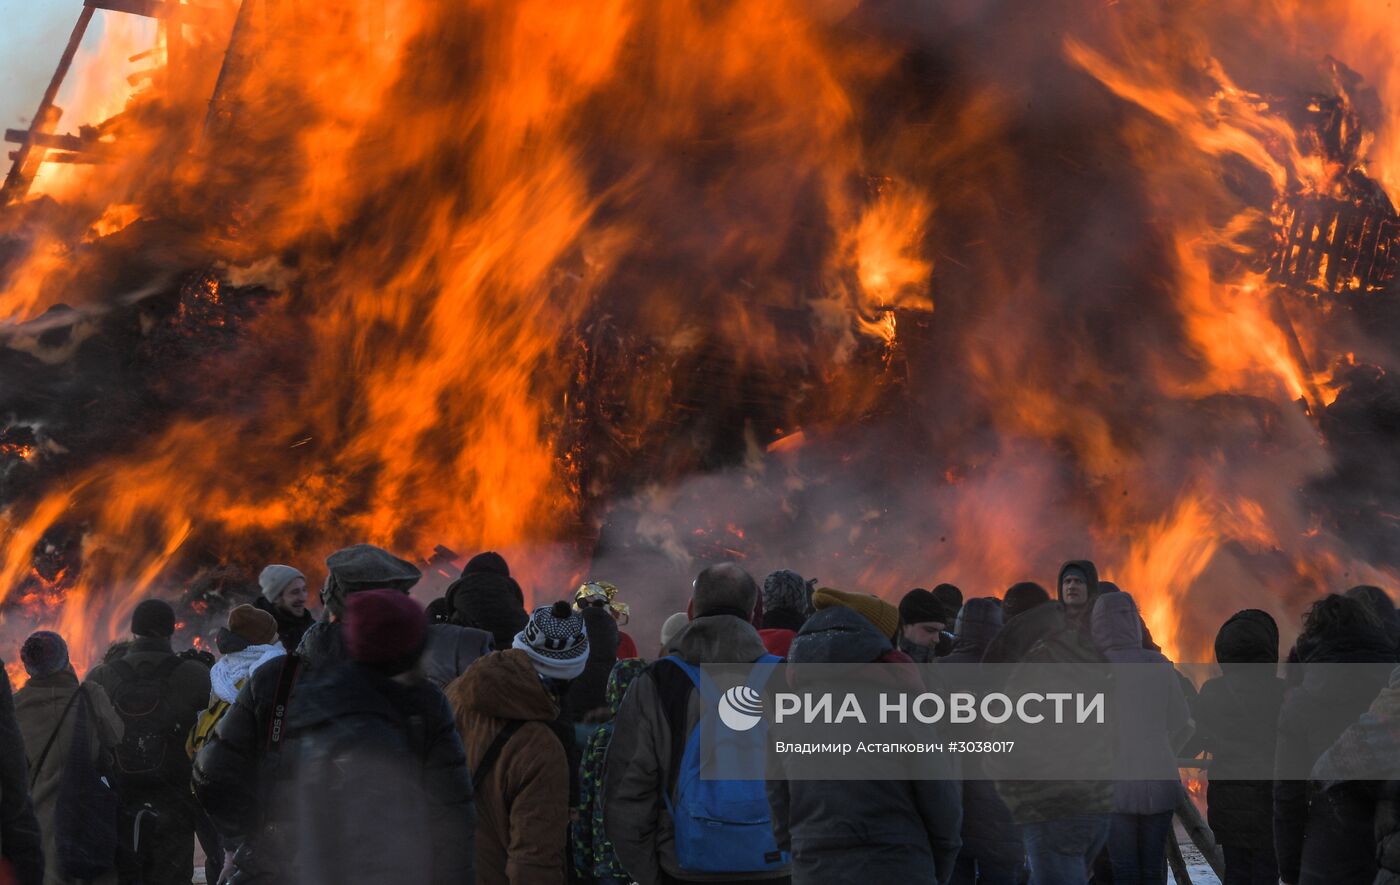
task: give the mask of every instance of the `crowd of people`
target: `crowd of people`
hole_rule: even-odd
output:
[[[1174,813],[1186,800],[1180,780],[989,780],[970,756],[959,779],[716,781],[696,777],[697,734],[704,710],[698,666],[757,662],[963,665],[1083,662],[1166,664],[1131,594],[1102,579],[1088,560],[1065,563],[1051,593],[1031,581],[971,600],[950,584],[911,590],[895,605],[871,594],[821,587],[788,569],[757,581],[736,563],[717,564],[698,573],[687,609],[666,619],[649,661],[625,630],[629,612],[615,584],[590,580],[568,598],[526,610],[525,595],[502,556],[484,552],[425,610],[409,593],[422,576],[416,566],[377,547],[358,544],[329,556],[319,618],[308,612],[306,576],[286,564],[264,569],[257,599],[231,609],[213,641],[218,654],[173,649],[177,613],[162,599],[145,599],[131,612],[130,634],[80,681],[61,635],[36,631],[19,650],[28,681],[0,693],[0,880],[26,885],[95,882],[189,885],[201,845],[208,882],[268,885],[516,883],[904,883],[1042,885],[1165,883]],[[1309,667],[1293,685],[1275,671],[1281,652],[1278,626],[1266,612],[1250,609],[1229,617],[1214,640],[1220,674],[1197,689],[1169,667],[1142,668],[1143,679],[1116,679],[1110,690],[1150,699],[1139,715],[1080,752],[1167,765],[1193,757],[1208,773],[1207,814],[1230,885],[1400,883],[1400,780],[1367,779],[1400,757],[1400,667],[1386,684]],[[1400,652],[1400,616],[1385,591],[1359,587],[1315,601],[1286,660],[1299,663],[1395,663]],[[1323,781],[1277,778],[1323,759],[1343,777]]]

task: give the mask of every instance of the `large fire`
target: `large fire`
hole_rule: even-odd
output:
[[[46,133],[44,159],[0,216],[0,501],[0,595],[10,640],[42,624],[66,634],[81,665],[104,648],[144,594],[182,595],[237,568],[284,560],[311,570],[336,546],[364,540],[423,557],[500,548],[539,599],[559,596],[584,572],[618,581],[634,607],[659,615],[680,605],[696,561],[739,556],[757,572],[790,565],[831,584],[891,595],[941,579],[983,596],[1083,555],[1141,600],[1153,635],[1176,656],[1208,656],[1215,626],[1236,607],[1261,606],[1293,624],[1307,595],[1369,581],[1395,587],[1400,476],[1351,445],[1375,431],[1397,339],[1388,312],[1400,293],[1400,17],[1374,2],[1108,2],[881,4],[841,0],[339,0],[228,0],[187,5],[167,0],[160,24],[106,10],[98,46],[81,50]]]

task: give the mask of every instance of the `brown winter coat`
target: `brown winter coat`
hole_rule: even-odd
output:
[[[489,745],[510,719],[527,722],[508,741],[477,791],[476,867],[478,885],[562,885],[565,880],[565,849],[569,818],[569,770],[562,743],[549,724],[558,716],[558,705],[545,689],[527,655],[522,650],[510,649],[489,654],[474,663],[445,689],[466,749],[469,770],[475,772]]]
[[[28,758],[34,808],[42,831],[45,859],[45,885],[62,885],[77,881],[64,878],[59,871],[53,825],[61,777],[72,741],[73,726],[79,707],[76,700],[70,709],[68,703],[78,689],[77,677],[71,668],[52,675],[32,679],[15,694],[16,717],[22,734]],[[88,682],[84,686],[90,712],[89,736],[91,759],[96,760],[103,749],[113,748],[119,742],[125,727],[101,686]],[[40,769],[40,757],[56,728],[60,729]],[[102,883],[116,882],[114,873],[94,881]]]

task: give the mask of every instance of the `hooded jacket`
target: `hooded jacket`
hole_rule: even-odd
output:
[[[1095,564],[1087,560],[1075,560],[1064,563],[1060,569],[1056,582],[1056,597],[1061,604],[1065,605],[1066,618],[1068,625],[1088,638],[1090,634],[1092,613],[1096,601],[1101,593],[1099,578]],[[1078,569],[1086,575],[1088,590],[1088,598],[1086,604],[1080,607],[1072,607],[1065,603],[1063,591],[1064,574],[1071,569]]]
[[[1273,618],[1261,610],[1244,610],[1230,617],[1217,633],[1214,650],[1223,675],[1210,679],[1202,686],[1196,706],[1197,744],[1211,755],[1207,796],[1209,824],[1220,844],[1247,847],[1272,846],[1272,781],[1278,716],[1283,700],[1284,682],[1274,674],[1279,654],[1279,634]]]
[[[605,830],[624,869],[639,885],[655,885],[665,873],[680,879],[683,875],[674,851],[674,827],[665,808],[665,793],[671,781],[672,736],[665,709],[683,709],[687,735],[701,718],[700,698],[683,672],[668,661],[656,661],[634,680],[618,711],[604,775]],[[750,663],[768,653],[753,625],[734,615],[718,614],[693,618],[671,641],[669,651],[691,664]],[[705,877],[686,872],[683,878],[715,880],[750,879],[753,875]],[[789,874],[786,868],[767,874],[775,879]]]
[[[515,635],[527,625],[530,616],[525,612],[523,591],[501,558],[482,555],[473,559],[461,576],[449,586],[444,596],[450,623],[484,630],[492,634],[495,648],[500,649],[510,648]]]
[[[80,685],[72,667],[59,672],[31,679],[15,696],[15,715],[27,750],[34,811],[42,833],[45,859],[44,885],[65,885],[76,880],[66,879],[59,870],[54,824],[61,778],[69,756],[78,706],[69,704]],[[95,763],[103,751],[109,751],[119,743],[124,730],[123,723],[101,686],[89,683],[81,687],[87,697],[89,756]],[[116,882],[115,869],[111,875],[94,880],[99,883]],[[40,768],[41,755],[52,737],[53,743]]]
[[[1020,662],[1035,643],[1050,633],[1065,629],[1067,623],[1063,603],[1045,602],[1024,611],[1005,622],[1002,628],[988,644],[982,658],[983,664],[1008,664]]]
[[[868,881],[910,883],[949,883],[960,845],[962,813],[958,782],[950,780],[870,781],[769,780],[768,793],[778,845],[792,852],[792,877],[794,884]],[[820,610],[807,621],[792,644],[790,660],[795,663],[869,663],[878,661],[892,650],[890,643],[871,623],[851,609],[837,606]]]
[[[1308,665],[1332,663],[1394,663],[1396,655],[1389,637],[1379,628],[1366,625],[1349,630],[1301,638],[1297,646],[1302,654],[1303,681],[1286,692],[1279,719],[1276,765],[1279,772],[1307,771],[1353,721],[1358,720],[1386,684],[1386,675],[1375,667],[1376,678],[1360,678],[1354,668],[1313,667]],[[1323,798],[1320,784],[1310,781],[1276,779],[1274,786],[1274,838],[1280,877],[1284,881],[1317,885],[1369,881],[1376,873],[1370,801],[1350,798],[1345,791]]]
[[[416,882],[428,885],[452,885],[473,879],[473,808],[471,784],[461,743],[442,693],[426,681],[402,682],[359,664],[347,664],[323,671],[303,686],[298,704],[288,713],[289,747],[296,779],[292,800],[296,814],[297,881],[309,885],[336,885],[347,882],[380,885]]]
[[[579,813],[571,828],[575,871],[585,878],[626,880],[627,874],[621,866],[611,843],[604,833],[604,809],[601,792],[606,756],[614,730],[615,722],[611,720],[598,726],[589,737],[582,760]],[[646,663],[635,657],[616,661],[609,677],[606,693],[606,702],[611,716],[615,718],[624,697],[633,680],[645,669]]]
[[[1163,772],[1162,780],[1117,780],[1114,785],[1114,812],[1145,815],[1174,810],[1182,789],[1177,773],[1176,752],[1185,744],[1194,730],[1186,699],[1171,663],[1162,654],[1142,648],[1140,617],[1135,601],[1129,594],[1121,592],[1100,595],[1093,607],[1091,627],[1095,645],[1112,664],[1155,665],[1114,668],[1114,693],[1119,709],[1132,710],[1132,715],[1118,717],[1115,762],[1122,772]]]
[[[465,672],[472,663],[493,650],[493,637],[488,631],[450,624],[431,624],[428,629],[427,642],[419,665],[428,680],[442,690]]]
[[[1100,690],[1111,690],[1111,678],[1096,665],[1106,660],[1083,635],[1069,627],[1062,604],[1052,602],[1040,604],[1011,619],[989,647],[983,663],[1017,664],[1004,690],[1013,697],[1030,685],[1043,685],[1034,675],[1042,663],[1084,665],[1084,691],[1094,690],[1090,681],[1097,673]],[[1113,783],[1105,780],[1011,780],[999,775],[996,755],[985,758],[986,773],[996,778],[997,792],[1018,824],[1057,820],[1084,814],[1108,813],[1112,808]],[[1035,741],[1036,731],[1028,732],[1014,720],[993,730],[993,735],[1027,742],[1029,759],[1042,758],[1041,770],[1054,771],[1071,754],[1079,764],[1110,765],[1116,748],[1105,730],[1096,730],[1088,740],[1063,747],[1047,741]]]
[[[998,794],[994,783],[984,777],[980,760],[972,755],[963,760],[965,776],[962,786],[963,821],[961,834],[963,845],[961,855],[976,862],[985,870],[1013,871],[1021,861],[1023,851],[1020,833],[1009,810]],[[954,646],[950,654],[935,661],[940,664],[978,665],[1003,626],[1003,609],[999,600],[992,598],[974,598],[965,601],[956,621]]]
[[[987,648],[1002,629],[1003,623],[1001,606],[998,600],[991,598],[975,598],[966,601],[957,617],[954,633],[955,637],[950,654],[937,659],[938,663],[976,664],[981,662]]]
[[[483,656],[446,689],[465,746],[470,770],[475,772],[498,733],[512,720],[523,723],[501,750],[493,766],[485,775],[477,795],[476,864],[478,885],[563,885],[565,874],[565,846],[569,824],[569,768],[563,746],[550,724],[558,716],[558,706],[545,688],[524,650],[508,649]]]

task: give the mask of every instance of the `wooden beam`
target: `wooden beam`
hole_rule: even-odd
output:
[[[84,0],[85,7],[102,9],[152,18],[169,18],[192,12],[200,14],[214,14],[223,12],[220,7],[201,3],[192,3],[182,4],[175,0]]]
[[[93,165],[109,162],[111,158],[101,155],[96,155],[86,152],[75,152],[58,151],[45,153],[44,162],[49,163],[78,164],[88,164]],[[8,156],[13,160],[19,155],[19,151],[11,151]]]
[[[79,46],[94,13],[93,8],[85,6],[79,16],[60,60],[31,123],[30,131],[51,131],[56,126],[59,113],[54,105],[58,91],[70,68]],[[26,194],[44,154],[44,149],[35,145],[33,139],[27,139],[17,152],[10,170],[0,191],[0,203],[23,198]]]
[[[1181,821],[1186,833],[1216,875],[1223,881],[1224,873],[1224,864],[1223,853],[1216,841],[1210,828],[1196,807],[1191,797],[1183,786],[1179,793],[1176,811],[1176,815]]]
[[[39,147],[71,151],[83,151],[89,148],[80,137],[72,135],[61,135],[25,130],[5,129],[3,140],[22,145],[31,142]]]

